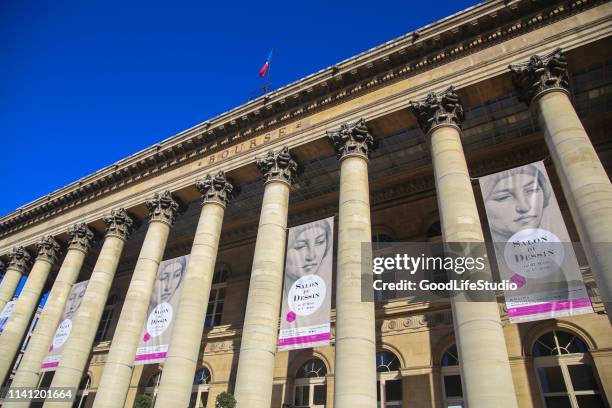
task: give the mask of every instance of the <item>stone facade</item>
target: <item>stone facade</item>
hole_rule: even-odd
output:
[[[77,386],[82,407],[131,407],[142,394],[153,397],[157,407],[182,406],[214,407],[214,397],[226,390],[236,394],[239,408],[309,406],[317,408],[375,407],[377,400],[386,407],[504,406],[519,407],[555,406],[537,374],[543,368],[559,369],[567,381],[572,365],[588,365],[594,374],[589,394],[609,404],[612,398],[612,330],[610,326],[612,286],[612,252],[590,245],[579,260],[595,311],[591,314],[511,325],[501,298],[471,308],[455,303],[426,303],[407,298],[369,303],[361,301],[358,256],[362,243],[385,241],[439,242],[444,241],[482,242],[490,240],[482,203],[473,178],[543,159],[572,239],[586,243],[612,242],[612,150],[607,129],[611,126],[612,60],[612,4],[603,0],[551,1],[543,2],[494,0],[474,7],[392,41],[248,103],[112,165],[0,218],[0,307],[10,301],[22,276],[27,276],[26,290],[17,297],[16,314],[0,337],[0,375],[13,386]],[[276,352],[287,227],[336,215],[331,345],[289,352]],[[133,365],[160,261],[190,254],[167,360],[159,365]],[[55,374],[41,374],[38,368],[50,345],[72,283],[90,280]],[[18,348],[42,292],[52,291],[25,353]],[[539,356],[538,345],[546,339],[568,339],[570,352],[560,356]],[[574,391],[566,393],[573,407],[584,397]],[[315,373],[308,379],[299,373],[309,367]]]

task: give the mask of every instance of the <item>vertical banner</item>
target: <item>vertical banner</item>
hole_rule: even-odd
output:
[[[505,296],[509,319],[513,323],[539,320],[594,312],[586,290],[572,244],[543,162],[540,161],[486,176],[479,179],[501,279],[515,283],[519,289],[505,292]]]
[[[4,308],[0,314],[0,334],[2,333],[5,326],[9,319],[13,309],[16,302],[16,300],[12,300],[5,304]]]
[[[278,351],[315,347],[329,344],[330,336],[330,316],[332,288],[333,230],[334,217],[329,218],[290,228],[288,236],[280,329],[278,344]]]
[[[147,317],[135,358],[135,364],[139,365],[163,362],[166,358],[176,311],[178,306],[188,259],[188,255],[164,261],[160,263],[153,293],[148,310]]]
[[[72,287],[59,324],[52,341],[47,357],[44,359],[41,367],[43,371],[54,371],[59,364],[64,344],[67,340],[71,332],[73,319],[80,306],[87,287],[88,281],[84,281],[74,284]]]

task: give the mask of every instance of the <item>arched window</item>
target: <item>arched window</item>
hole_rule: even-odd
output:
[[[390,408],[401,407],[403,398],[402,391],[402,383],[400,371],[401,364],[399,358],[392,352],[384,350],[377,352],[376,357],[377,383],[377,397],[378,407],[383,408]]]
[[[592,361],[588,352],[588,347],[584,341],[570,332],[559,330],[554,330],[539,337],[533,344],[532,354],[544,402],[546,407],[566,407],[570,408],[593,407],[605,407],[604,399]]]
[[[454,344],[448,348],[443,355],[440,363],[441,367],[442,385],[444,393],[444,407],[464,407],[462,384],[459,363],[459,358],[456,344]]]
[[[224,303],[225,293],[227,285],[227,279],[230,274],[230,270],[228,266],[224,264],[219,264],[214,274],[207,310],[205,322],[205,328],[208,328],[219,325],[221,321]]]
[[[326,405],[326,397],[327,393],[326,380],[327,370],[325,364],[319,358],[312,358],[300,366],[296,373],[295,379],[294,398],[294,404],[295,408],[324,408]]]
[[[208,398],[209,386],[212,377],[210,371],[207,367],[203,367],[196,371],[194,378],[192,392],[189,405],[189,408],[205,408],[207,403]]]
[[[114,312],[118,299],[117,294],[111,294],[108,298],[100,320],[100,321],[95,337],[95,342],[99,342],[103,341],[108,340],[108,334],[111,323],[113,318]]]
[[[82,408],[86,406],[86,404],[91,384],[91,378],[87,373],[82,379],[77,392],[76,398],[71,408]]]

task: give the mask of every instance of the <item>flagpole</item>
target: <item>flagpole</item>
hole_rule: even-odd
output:
[[[269,62],[268,60],[268,68],[266,72],[266,79],[264,85],[264,94],[268,94],[271,83],[270,85],[270,79],[271,63],[271,59],[273,58],[270,58]],[[273,56],[275,51],[275,46],[273,46],[270,55]]]

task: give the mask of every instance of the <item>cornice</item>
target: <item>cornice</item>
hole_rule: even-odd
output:
[[[534,2],[527,0],[504,1],[498,0],[480,4],[386,43],[306,77],[191,128],[22,207],[0,219],[0,237],[4,237],[23,228],[127,186],[199,158],[205,153],[218,151],[250,137],[278,128],[289,122],[312,114],[379,88],[533,30],[606,2],[605,0],[547,1]]]

